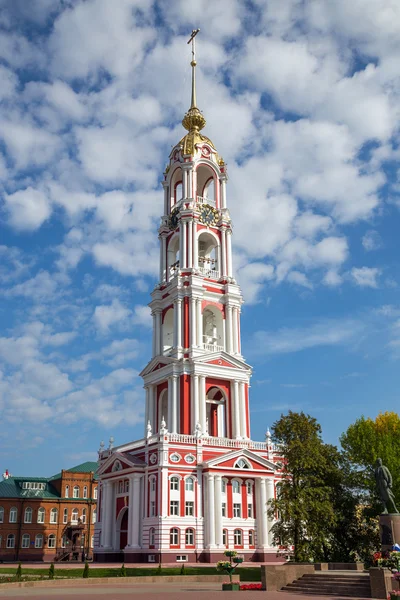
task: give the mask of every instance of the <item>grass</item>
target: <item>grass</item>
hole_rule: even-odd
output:
[[[260,567],[243,567],[237,569],[236,573],[240,576],[241,582],[256,582],[261,581],[261,571]],[[89,578],[98,577],[118,577],[121,568],[90,568],[89,573]],[[185,575],[203,575],[220,574],[215,567],[209,567],[203,566],[199,567],[195,566],[185,565]],[[69,569],[64,569],[60,566],[55,566],[55,578],[63,577],[64,578],[82,578],[83,572],[83,568]],[[158,574],[158,568],[132,568],[126,567],[126,575],[129,577],[154,576]],[[47,570],[43,569],[25,568],[22,565],[22,574],[47,578]],[[162,567],[162,575],[170,576],[171,575],[180,575],[181,567]],[[15,569],[3,567],[0,570],[0,574],[15,575]]]

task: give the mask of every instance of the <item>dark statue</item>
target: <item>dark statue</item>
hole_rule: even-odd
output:
[[[395,498],[392,489],[392,482],[393,484],[392,476],[388,468],[382,464],[382,459],[378,458],[376,463],[375,476],[378,493],[383,505],[384,509],[382,514],[399,514],[395,503]]]

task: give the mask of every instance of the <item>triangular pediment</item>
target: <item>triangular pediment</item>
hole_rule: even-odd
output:
[[[163,357],[157,356],[151,360],[145,368],[141,371],[140,376],[142,377],[151,373],[159,370],[166,366],[170,365],[172,363],[176,362],[176,359],[169,357]]]
[[[120,473],[128,469],[131,470],[133,467],[138,468],[143,468],[145,465],[144,461],[142,461],[121,453],[117,452],[113,452],[99,468],[98,467],[97,474]]]
[[[239,471],[244,472],[248,470],[250,475],[252,469],[261,470],[274,471],[278,470],[278,466],[271,461],[247,449],[240,449],[209,460],[203,463],[204,467],[215,467],[227,469],[232,469],[232,471]],[[241,468],[235,467],[235,464],[242,458],[248,463],[251,468]]]
[[[198,363],[220,366],[226,366],[232,368],[249,371],[253,370],[251,366],[247,364],[242,360],[229,354],[224,351],[217,351],[219,352],[208,353],[198,357],[193,362]]]

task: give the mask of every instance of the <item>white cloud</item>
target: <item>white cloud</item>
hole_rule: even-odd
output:
[[[100,305],[95,307],[93,318],[96,326],[101,333],[108,333],[111,326],[126,322],[128,317],[131,313],[131,311],[122,305],[118,299],[114,299],[110,305]]]
[[[29,187],[9,195],[5,195],[6,208],[9,215],[9,223],[17,229],[24,230],[34,230],[38,228],[50,217],[52,210],[48,198],[40,191]]]
[[[380,235],[377,231],[373,230],[368,230],[362,238],[362,245],[366,251],[371,251],[376,250],[382,247],[382,240]]]
[[[312,283],[310,282],[305,274],[297,271],[291,271],[287,276],[287,280],[290,282],[309,289],[312,289],[313,287]]]
[[[377,280],[382,271],[378,268],[363,267],[359,268],[354,267],[351,271],[351,275],[353,279],[357,286],[362,287],[378,288],[378,282]]]

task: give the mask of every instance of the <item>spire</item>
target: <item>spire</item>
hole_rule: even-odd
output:
[[[192,59],[191,63],[192,71],[192,82],[191,105],[184,117],[181,124],[190,132],[198,132],[205,126],[206,122],[205,118],[201,113],[196,104],[196,87],[195,70],[197,65],[195,55],[195,38],[201,29],[192,30],[191,36],[187,43],[192,43]]]

